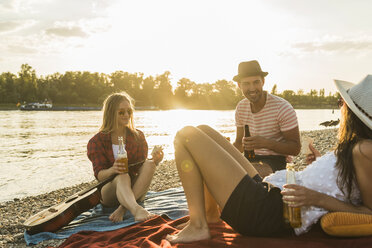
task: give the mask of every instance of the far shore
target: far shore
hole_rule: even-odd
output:
[[[48,111],[85,111],[100,111],[102,108],[102,106],[96,105],[54,105],[52,109],[45,110]],[[294,106],[295,109],[328,109],[333,110],[338,108],[335,106],[327,105],[329,106],[314,106],[310,105],[306,106],[304,105],[300,105],[302,106]],[[21,110],[14,104],[0,104],[0,111],[15,110]],[[160,109],[156,107],[150,106],[137,106],[135,107],[136,111],[149,110],[173,110],[178,108],[168,109]],[[234,110],[234,108],[232,109],[216,109],[194,108],[192,109],[187,109],[190,110]],[[46,111],[44,110],[33,110],[36,111]]]
[[[96,183],[94,180],[93,182],[84,183],[61,189],[37,196],[31,196],[20,199],[0,203],[0,211],[2,219],[0,225],[0,247],[26,247],[23,235],[24,231],[23,222],[29,217],[48,207],[55,205],[60,201]],[[162,162],[157,168],[152,182],[150,186],[150,191],[161,191],[170,188],[181,186],[174,160],[168,160]],[[302,131],[300,136],[313,138],[315,148],[319,150],[323,154],[333,149],[337,142],[337,129],[333,129],[310,131]],[[47,240],[32,247],[60,246],[59,245],[65,240]],[[297,170],[303,170],[307,166],[304,162],[304,155],[294,157],[294,162],[296,166]]]

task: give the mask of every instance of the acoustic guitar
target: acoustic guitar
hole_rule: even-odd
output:
[[[26,229],[28,233],[32,235],[41,232],[55,232],[72,221],[74,219],[80,214],[92,208],[97,205],[100,201],[101,195],[100,190],[104,185],[113,180],[116,175],[114,175],[97,184],[92,186],[85,190],[80,191],[69,197],[64,201],[42,211],[32,216],[28,219],[23,224]],[[143,163],[145,161],[128,165],[131,167]]]

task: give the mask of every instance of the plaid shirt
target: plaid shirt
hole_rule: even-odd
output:
[[[110,133],[105,133],[99,132],[89,140],[87,147],[87,153],[88,157],[92,163],[94,172],[94,176],[98,179],[97,177],[100,170],[109,168],[113,165],[115,161],[112,148],[111,135]],[[148,145],[145,138],[143,132],[137,129],[139,136],[139,140],[137,141],[133,133],[128,129],[127,130],[125,149],[127,151],[128,159],[128,163],[131,164],[143,161],[147,158],[148,149]]]

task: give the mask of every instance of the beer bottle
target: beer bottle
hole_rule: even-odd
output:
[[[299,207],[292,207],[288,206],[288,202],[283,202],[283,215],[285,222],[289,223],[290,224],[292,228],[296,228],[301,227],[302,223],[301,216],[301,208]],[[296,184],[294,165],[295,164],[289,164],[287,165],[286,176],[286,183],[289,184]]]
[[[254,150],[244,150],[244,156],[249,160],[253,159],[254,157],[255,159],[255,154]],[[244,133],[244,137],[250,137],[250,135],[249,126],[247,125],[245,125]]]
[[[117,157],[118,162],[120,162],[124,164],[122,171],[123,173],[127,173],[128,171],[128,160],[127,153],[125,149],[125,146],[123,141],[123,137],[121,136],[118,137],[119,147]]]

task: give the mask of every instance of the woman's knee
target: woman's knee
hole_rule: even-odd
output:
[[[181,144],[183,144],[191,137],[196,134],[197,130],[197,128],[192,126],[186,126],[184,127],[178,131],[174,139],[174,143],[175,147]]]
[[[125,174],[117,174],[113,180],[113,182],[115,185],[116,186],[121,183],[123,182],[127,182],[131,180],[129,174],[127,173],[123,173]]]
[[[198,128],[204,132],[211,130],[213,130],[213,127],[212,129],[209,125],[201,124],[203,125],[198,125],[197,128]]]

